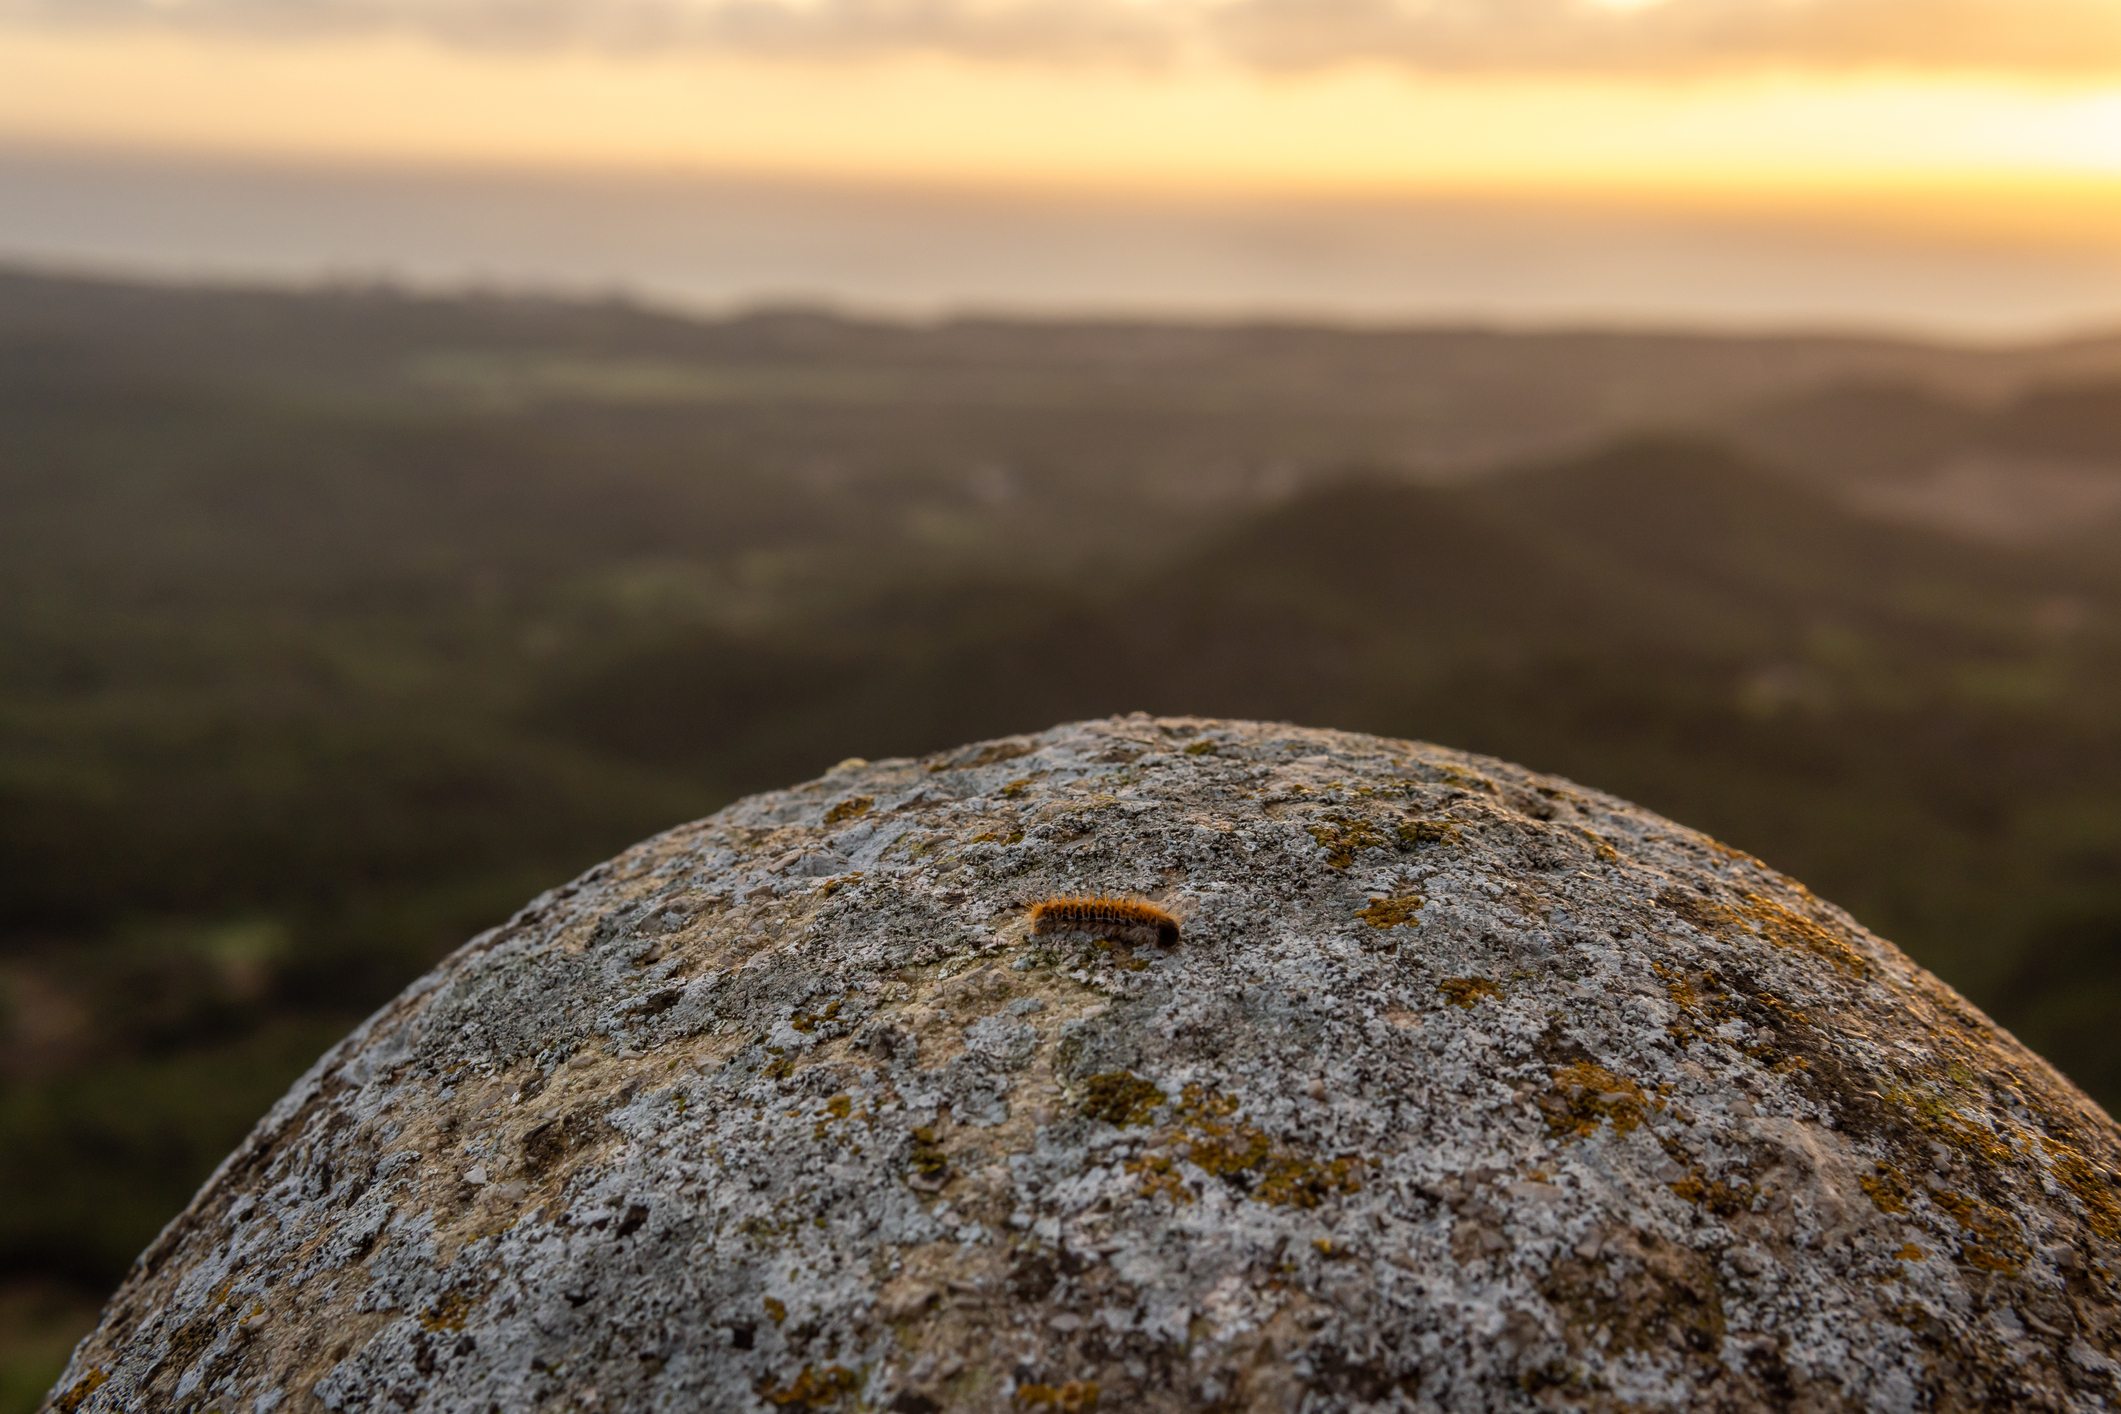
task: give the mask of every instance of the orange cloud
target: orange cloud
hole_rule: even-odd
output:
[[[1383,62],[1415,70],[1500,74],[1679,75],[1763,68],[1833,71],[1880,68],[2082,78],[2121,74],[2121,0],[312,0],[0,0],[0,27],[51,29],[116,28],[255,38],[400,35],[479,49],[584,49],[630,53],[698,50],[802,60],[918,54],[977,60],[1158,66],[1184,58],[1231,61],[1268,73]]]

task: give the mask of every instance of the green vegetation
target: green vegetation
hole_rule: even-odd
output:
[[[25,1407],[94,1301],[287,1083],[339,1034],[449,949],[544,889],[645,834],[855,755],[878,759],[1133,708],[1275,718],[1427,738],[1498,754],[1639,800],[1792,872],[1968,991],[2110,1105],[2121,1100],[2121,1058],[2105,1023],[2121,999],[2121,534],[2094,514],[2015,545],[1857,513],[1870,487],[1918,488],[1925,468],[1962,453],[2069,458],[2078,491],[2121,462],[2121,400],[2094,346],[1987,356],[1839,342],[968,324],[904,330],[788,313],[702,325],[612,306],[154,290],[0,277],[0,1308],[0,1410]],[[1451,847],[1451,825],[1416,821],[1395,840],[1321,828],[1322,857]],[[1521,469],[1476,480],[1416,482],[1407,465],[1510,458]],[[1974,373],[2016,396],[1978,405],[1937,390]],[[1613,441],[1644,416],[1698,434]],[[1382,928],[1419,907],[1410,896],[1365,911]]]

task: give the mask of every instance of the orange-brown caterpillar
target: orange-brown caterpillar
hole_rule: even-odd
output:
[[[1144,901],[1117,897],[1054,897],[1035,904],[1030,912],[1034,933],[1044,935],[1083,933],[1134,946],[1153,944],[1169,947],[1179,942],[1180,926],[1177,919],[1164,910]]]

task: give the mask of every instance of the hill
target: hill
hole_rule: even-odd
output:
[[[0,1308],[24,1291],[95,1297],[325,1040],[518,901],[652,831],[844,757],[905,755],[1070,718],[1138,709],[1273,718],[1451,742],[1629,795],[1809,880],[1998,1014],[2110,1105],[2121,1078],[2104,1019],[2121,1000],[2121,654],[2114,525],[2086,514],[2032,537],[1986,536],[1865,497],[1917,487],[1966,447],[2097,463],[2113,348],[1951,351],[1876,341],[959,322],[920,329],[785,312],[703,323],[620,306],[148,288],[0,277]],[[1687,422],[1693,434],[1608,435]]]

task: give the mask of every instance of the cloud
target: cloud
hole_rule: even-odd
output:
[[[0,26],[119,27],[270,38],[407,32],[452,45],[522,49],[589,48],[621,52],[707,50],[795,58],[847,58],[913,51],[1026,62],[1161,64],[1189,55],[1234,61],[1265,72],[1296,72],[1370,61],[1438,72],[1672,75],[1771,67],[1824,71],[1881,68],[2089,77],[2121,74],[2121,0],[0,0]]]
[[[1236,0],[1215,10],[1209,20],[1221,48],[1269,70],[1314,67],[1362,56],[1433,70],[1673,74],[1739,68],[1785,67],[1818,70],[1877,68],[1940,69],[2087,75],[2121,72],[2121,0],[1672,0],[1640,5],[1597,4],[1574,0]]]

